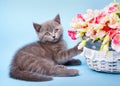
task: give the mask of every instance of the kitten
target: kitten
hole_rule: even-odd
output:
[[[63,29],[61,25],[59,13],[54,19],[44,22],[46,23],[41,24],[33,23],[33,25],[38,36],[40,40],[34,43],[28,45],[20,49],[15,55],[12,61],[10,71],[10,77],[17,79],[19,79],[29,81],[45,81],[52,80],[52,76],[61,76],[59,77],[66,76],[73,76],[78,75],[79,71],[76,69],[69,69],[62,65],[65,65],[63,64],[70,65],[78,65],[80,64],[80,60],[74,59],[71,58],[81,53],[82,51],[82,49],[80,50],[77,49],[77,45],[74,47],[70,49],[67,49],[66,44],[62,37],[63,33]]]

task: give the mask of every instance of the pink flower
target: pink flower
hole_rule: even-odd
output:
[[[112,47],[113,50],[118,51],[120,52],[120,15],[119,17],[120,11],[120,4],[116,2],[114,2],[108,5],[103,9],[99,10],[94,10],[88,9],[85,14],[81,14],[81,13],[74,17],[72,20],[71,24],[70,24],[72,28],[74,28],[73,30],[69,30],[68,33],[70,37],[74,40],[75,40],[79,37],[81,40],[88,39],[93,40],[93,42],[100,40],[103,41],[102,46],[101,44],[101,49],[104,50],[104,48],[107,52],[109,49],[109,47]]]
[[[73,30],[68,30],[68,34],[71,38],[72,40],[76,40],[77,39],[76,36],[76,32]]]
[[[116,11],[118,9],[118,5],[117,4],[113,4],[115,5],[109,7],[108,12],[108,13],[112,13]]]
[[[120,52],[120,32],[118,32],[114,34],[111,45],[113,47],[111,48],[118,52]]]
[[[83,20],[81,21],[85,22],[85,20],[82,14],[77,14],[77,18]]]
[[[96,19],[95,23],[99,24],[101,22],[101,18],[105,17],[107,15],[103,12],[98,16],[97,15]]]
[[[112,41],[114,44],[120,44],[120,32],[118,32],[114,34],[112,38],[113,38]]]

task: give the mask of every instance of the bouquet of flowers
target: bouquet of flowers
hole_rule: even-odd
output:
[[[101,10],[97,10],[87,9],[85,14],[77,14],[72,20],[70,24],[70,25],[72,29],[68,30],[68,35],[74,40],[76,40],[78,37],[81,41],[81,42],[78,47],[80,49],[82,47],[86,46],[91,43],[94,44],[100,45],[99,48],[94,46],[92,46],[92,48],[97,50],[104,51],[114,50],[115,51],[120,52],[120,4],[117,2],[115,1],[111,3],[102,9]]]

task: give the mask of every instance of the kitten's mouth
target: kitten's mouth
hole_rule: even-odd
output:
[[[53,41],[55,42],[58,41],[57,37],[56,39],[55,37]]]
[[[57,41],[61,40],[62,36],[62,34],[60,37],[56,38],[53,39],[53,42],[59,42]]]
[[[54,37],[53,42],[58,42],[59,40],[59,38],[55,38]]]

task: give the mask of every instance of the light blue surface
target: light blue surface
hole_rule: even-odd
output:
[[[64,38],[67,42],[69,48],[74,46],[78,41],[72,41],[69,36],[68,38],[67,31],[70,28],[69,25],[70,20],[78,13],[84,13],[86,9],[90,8],[93,9],[102,9],[105,5],[109,4],[112,0],[0,0],[0,86],[120,86],[120,74],[109,74],[96,72],[89,69],[85,61],[84,57],[79,55],[74,58],[78,58],[82,60],[82,64],[81,66],[77,66],[71,67],[69,68],[74,68],[80,70],[80,75],[76,77],[55,77],[54,80],[46,82],[30,82],[12,79],[8,76],[9,72],[9,66],[12,58],[17,49],[24,45],[32,42],[37,40],[37,36],[33,28],[32,23],[34,22],[41,23],[49,19],[51,19],[59,13],[61,17],[61,21],[64,28]],[[120,0],[116,1],[120,2]]]

